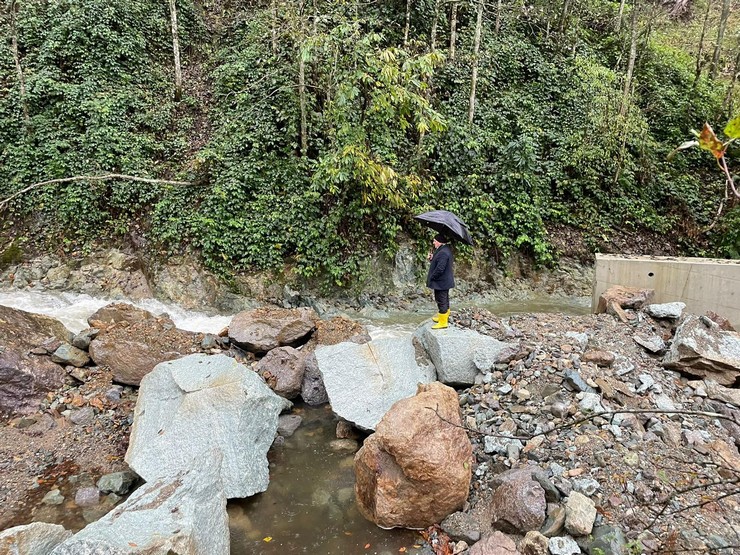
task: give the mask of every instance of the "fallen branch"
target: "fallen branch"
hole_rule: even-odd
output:
[[[7,198],[0,200],[0,210],[6,208],[10,201],[25,193],[38,187],[54,184],[65,183],[80,181],[101,181],[113,179],[123,179],[131,181],[153,184],[168,185],[195,185],[191,182],[156,179],[145,178],[121,174],[105,174],[97,176],[87,176],[83,175],[49,180],[32,184],[19,191]]]

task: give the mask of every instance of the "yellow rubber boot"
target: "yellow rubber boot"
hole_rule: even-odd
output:
[[[432,317],[432,321],[436,323],[437,322],[439,322],[440,317],[440,313],[437,313],[436,315]]]
[[[439,320],[436,324],[432,326],[432,329],[444,329],[448,327],[448,321],[450,314],[450,309],[445,313],[441,313],[439,316]]]

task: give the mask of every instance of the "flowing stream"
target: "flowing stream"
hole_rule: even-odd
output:
[[[421,553],[419,533],[407,530],[382,530],[361,516],[354,501],[353,453],[336,449],[333,444],[337,419],[328,406],[314,407],[298,404],[293,411],[303,417],[303,424],[281,446],[273,446],[268,455],[270,463],[270,484],[267,491],[244,500],[233,500],[228,503],[232,555],[313,554],[372,554]],[[87,318],[110,301],[79,294],[30,291],[0,291],[0,304],[53,317],[63,322],[68,329],[76,333],[87,327]],[[230,324],[231,315],[211,315],[190,311],[154,300],[130,303],[156,314],[168,313],[179,328],[196,332],[217,333]],[[534,298],[524,301],[479,305],[501,316],[525,312],[561,312],[571,314],[590,313],[590,299]],[[433,312],[431,305],[429,312],[378,313],[347,315],[364,323],[374,338],[409,334]],[[57,520],[75,531],[85,525],[81,514],[75,514],[73,507],[67,507],[66,514]]]

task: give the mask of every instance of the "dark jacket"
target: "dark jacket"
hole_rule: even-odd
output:
[[[454,288],[453,265],[453,257],[450,245],[442,245],[434,253],[431,261],[427,279],[427,287],[436,290],[446,290]]]

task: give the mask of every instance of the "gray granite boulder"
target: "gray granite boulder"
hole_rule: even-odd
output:
[[[4,555],[49,555],[60,544],[71,537],[72,533],[60,525],[36,522],[30,524],[7,529],[0,532],[0,552]]]
[[[212,453],[201,460],[202,468],[156,479],[144,485],[131,495],[128,500],[57,547],[51,555],[111,555],[128,554],[167,555],[174,553],[185,555],[229,555],[230,545],[226,499],[221,482],[217,455]]]
[[[691,315],[687,317],[677,329],[670,349],[666,354],[663,360],[663,365],[667,368],[679,370],[703,378],[709,378],[724,386],[732,386],[740,375],[740,333],[721,330],[720,326],[706,317],[699,317]]]
[[[482,361],[486,361],[489,366],[499,363],[509,362],[518,352],[518,345],[502,342],[469,329],[451,327],[444,329],[432,330],[430,322],[417,329],[414,335],[428,354],[437,371],[437,379],[443,383],[451,385],[474,385]]]
[[[274,438],[280,412],[291,404],[272,392],[254,372],[225,355],[192,355],[178,360],[161,363],[142,380],[128,449],[125,459],[131,468],[148,482],[185,470],[202,468],[204,455],[214,450],[222,454],[222,479],[227,498],[246,497],[266,490],[269,480],[266,454]]]
[[[670,302],[672,303],[652,304],[648,305],[645,309],[648,314],[653,317],[659,319],[676,319],[680,318],[686,306],[686,304],[682,302]]]
[[[383,416],[396,401],[416,395],[418,383],[429,383],[435,381],[435,368],[425,357],[423,352],[419,353],[409,337],[379,339],[363,344],[347,342],[317,348],[315,355],[333,411],[339,416],[365,430],[373,430]]]

